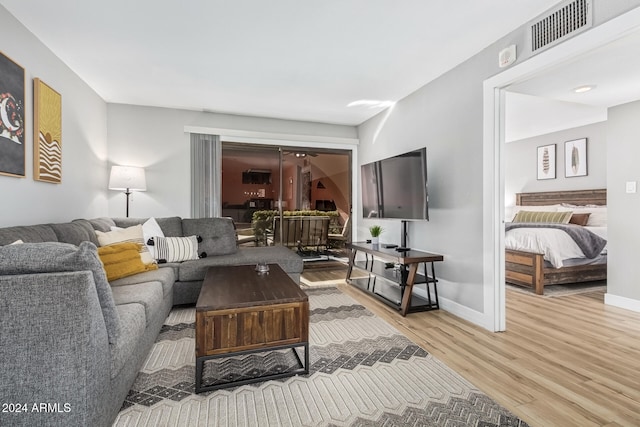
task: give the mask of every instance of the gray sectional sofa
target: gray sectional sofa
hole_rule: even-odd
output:
[[[156,219],[166,237],[200,235],[198,253],[206,252],[207,256],[201,259],[161,265],[158,269],[108,282],[97,252],[98,241],[94,230],[109,231],[111,226],[125,227],[142,223],[144,219],[109,219],[77,220],[67,223],[0,228],[0,405],[0,425],[23,426],[108,426],[113,422],[135,378],[173,305],[195,303],[206,271],[210,266],[252,264],[261,261],[278,264],[298,283],[303,267],[302,258],[285,247],[237,247],[235,228],[230,218],[185,219],[173,217]],[[10,245],[17,240],[23,240],[24,244]]]

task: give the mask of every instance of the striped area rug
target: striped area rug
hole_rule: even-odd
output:
[[[305,289],[310,299],[310,375],[290,377],[195,395],[194,308],[177,308],[172,311],[132,388],[113,426],[419,426],[526,426],[526,424],[407,338],[383,320],[334,287]],[[294,358],[290,350],[209,361],[205,370],[205,382],[222,378],[236,378],[286,368]]]

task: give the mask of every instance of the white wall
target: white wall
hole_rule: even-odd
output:
[[[494,175],[494,171],[484,171],[484,164],[494,164],[494,159],[483,159],[483,81],[503,71],[497,67],[498,51],[511,44],[517,44],[518,58],[516,64],[522,63],[533,56],[527,45],[528,26],[524,25],[452,70],[400,101],[391,109],[362,124],[359,128],[360,145],[358,163],[365,163],[426,145],[428,154],[430,221],[412,223],[409,246],[419,249],[434,251],[444,255],[444,262],[438,265],[441,282],[439,289],[444,308],[490,329],[495,328],[493,307],[485,307],[485,301],[493,298],[493,291],[488,298],[482,287],[489,290],[498,285],[484,281],[485,266],[492,271],[498,256],[494,249],[494,233],[486,232],[487,241],[483,240],[483,231],[498,228],[489,214],[495,206],[483,206],[484,201],[493,201],[494,187],[483,189],[483,179]],[[594,27],[639,5],[638,1],[606,1],[594,0]],[[399,239],[399,223],[389,221],[390,239],[384,233],[382,240]],[[359,240],[368,237],[367,227],[375,221],[362,220],[356,232]],[[360,200],[354,214],[362,216],[362,208]]]
[[[624,306],[618,298],[611,299],[612,295],[631,300],[631,304],[635,310],[640,311],[640,264],[637,259],[640,249],[640,191],[630,195],[625,192],[626,181],[640,183],[640,168],[637,163],[640,158],[640,146],[637,139],[640,134],[640,100],[609,109],[607,162],[608,198],[608,277],[607,302]]]
[[[0,226],[21,225],[51,222],[62,222],[81,217],[95,217],[107,214],[106,193],[107,180],[106,173],[107,140],[106,133],[106,103],[31,33],[9,14],[4,7],[0,7],[0,51],[25,68],[25,118],[26,178],[18,178],[0,175],[0,194],[2,199],[0,213]],[[33,180],[33,80],[37,76],[62,95],[62,184],[52,184]]]
[[[578,127],[518,141],[506,144],[504,152],[506,161],[505,178],[505,202],[507,209],[515,204],[515,193],[606,188],[607,184],[607,122],[603,122],[590,125]],[[564,142],[581,138],[587,138],[587,176],[566,178],[564,168]],[[537,180],[537,147],[556,144],[556,179]]]
[[[380,114],[359,127],[360,146],[358,163],[362,164],[426,146],[427,156],[430,222],[411,222],[408,246],[412,248],[444,254],[444,261],[435,267],[440,280],[439,296],[478,312],[483,312],[482,273],[483,269],[482,228],[483,206],[482,167],[482,119],[483,115],[482,82],[493,70],[496,57],[488,53],[476,56],[402,100],[386,113]],[[400,221],[363,219],[357,231],[358,241],[368,237],[368,226],[378,222],[385,230],[380,241],[400,243]],[[360,199],[355,214],[362,218],[362,207]]]
[[[140,166],[146,168],[147,191],[131,195],[130,216],[135,217],[162,216],[173,216],[190,217],[190,145],[189,134],[184,132],[185,126],[253,131],[268,134],[285,134],[347,138],[357,138],[356,128],[351,126],[333,125],[316,123],[221,114],[183,110],[115,104],[109,104],[107,108],[108,124],[109,164]],[[109,216],[124,216],[125,208],[125,199],[123,193],[109,191]]]

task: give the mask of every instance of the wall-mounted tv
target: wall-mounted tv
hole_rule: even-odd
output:
[[[265,170],[248,169],[248,170],[242,172],[242,184],[261,184],[263,185],[272,183],[271,178],[271,171]]]
[[[363,218],[392,218],[412,220],[428,220],[427,154],[425,148],[415,150],[361,166]]]

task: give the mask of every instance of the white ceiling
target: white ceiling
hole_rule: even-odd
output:
[[[454,0],[446,1],[408,0],[332,0],[312,1],[290,0],[189,0],[180,2],[165,0],[113,0],[100,2],[69,0],[0,0],[5,7],[100,95],[107,102],[155,106],[356,125],[378,113],[382,108],[346,107],[349,103],[362,99],[389,101],[399,100],[556,4],[560,0]]]
[[[640,99],[640,31],[635,31],[615,41],[539,73],[530,78],[509,86],[506,101],[506,118],[505,135],[506,143],[571,128],[607,120],[607,108]],[[572,89],[591,84],[595,89],[582,93],[576,93]]]
[[[589,106],[606,108],[640,99],[640,31],[636,31],[588,53],[542,72],[529,79],[510,86],[510,91]],[[576,93],[572,90],[583,85],[596,85],[595,89],[584,93]]]

